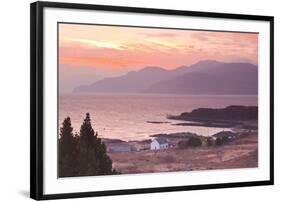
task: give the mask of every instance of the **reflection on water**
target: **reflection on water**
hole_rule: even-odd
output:
[[[74,130],[78,132],[81,124],[86,113],[89,112],[91,115],[94,131],[98,131],[100,137],[111,138],[117,138],[125,140],[148,139],[149,135],[161,133],[192,132],[202,135],[208,136],[220,131],[229,129],[192,126],[177,126],[172,124],[181,123],[184,121],[170,120],[165,117],[170,114],[174,115],[184,112],[188,112],[196,108],[204,107],[211,108],[222,108],[231,105],[257,105],[257,96],[224,95],[220,96],[206,95],[195,96],[185,95],[157,95],[135,94],[66,94],[59,97],[59,122],[60,126],[65,116],[70,116],[73,124]],[[152,122],[161,122],[159,123],[150,123]]]

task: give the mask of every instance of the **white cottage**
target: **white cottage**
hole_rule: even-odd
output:
[[[153,150],[157,150],[168,149],[168,143],[166,139],[158,138],[157,138],[153,140],[150,145],[150,149]]]

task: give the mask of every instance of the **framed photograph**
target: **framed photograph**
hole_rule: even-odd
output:
[[[273,185],[273,114],[274,18],[270,16],[247,15],[176,10],[46,2],[36,2],[31,4],[31,177],[31,197],[36,200],[129,194],[192,190],[263,185]]]

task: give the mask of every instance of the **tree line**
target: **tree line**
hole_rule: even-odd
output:
[[[73,133],[73,129],[70,117],[65,118],[60,129],[60,132],[58,142],[58,148],[59,152],[58,157],[59,168],[58,169],[58,176],[61,177],[89,176],[99,175],[103,175],[118,174],[118,172],[112,168],[112,161],[106,152],[106,146],[102,140],[98,137],[98,133],[94,131],[91,122],[90,114],[88,112],[80,128],[80,132],[75,134]]]

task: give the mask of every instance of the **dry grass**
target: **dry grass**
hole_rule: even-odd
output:
[[[109,154],[113,161],[113,167],[122,173],[145,173],[158,172],[181,171],[197,170],[216,169],[243,168],[258,167],[258,136],[255,134],[251,134],[235,141],[230,144],[218,147],[215,146],[211,147],[205,147],[182,149],[171,149],[160,151],[149,151],[122,153],[111,153]]]

